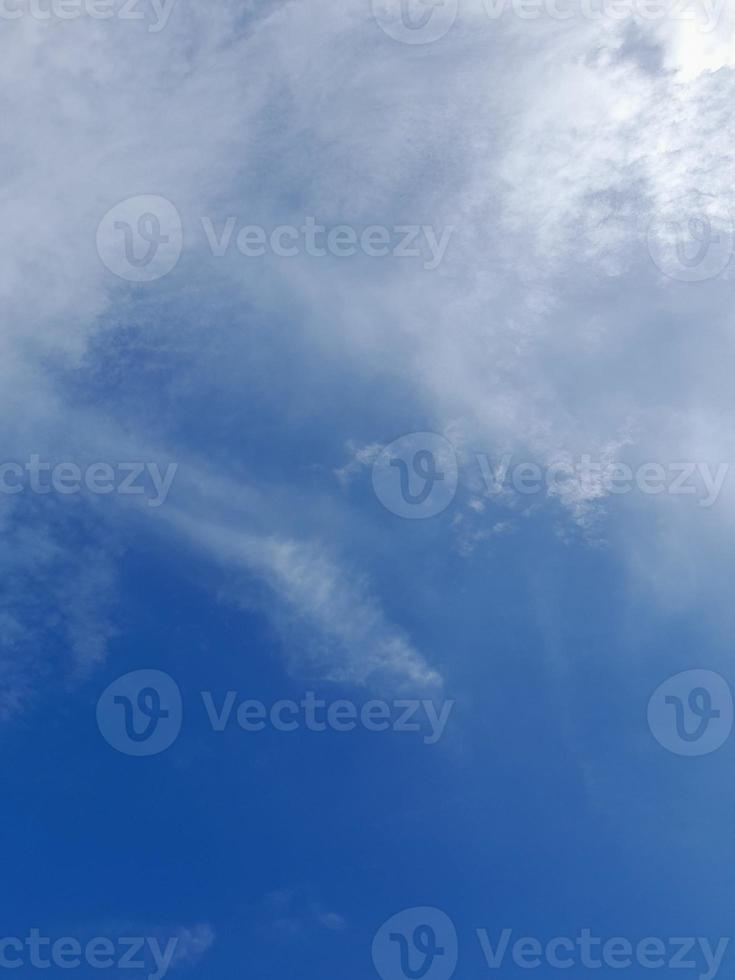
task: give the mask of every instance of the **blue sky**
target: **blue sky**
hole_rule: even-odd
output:
[[[660,2],[660,16],[634,0],[623,18],[598,5],[538,3],[523,17],[518,1],[410,6],[413,28],[400,21],[400,4],[382,0],[112,4],[108,19],[80,0],[79,17],[2,7],[3,190],[0,526],[4,600],[0,615],[0,766],[4,779],[1,938],[20,939],[23,965],[0,972],[34,980],[25,940],[35,930],[57,941],[145,939],[143,966],[105,968],[106,976],[155,976],[155,950],[173,942],[167,977],[414,980],[421,961],[410,912],[395,927],[412,949],[409,973],[382,924],[404,910],[442,909],[457,931],[456,965],[444,919],[416,913],[443,949],[421,973],[429,980],[492,978],[477,931],[547,942],[581,935],[661,942],[669,972],[673,937],[693,937],[688,977],[724,976],[735,947],[708,969],[704,947],[730,939],[733,779],[730,559],[733,543],[732,266],[735,205],[732,188],[733,12],[718,4]],[[309,692],[328,703],[385,703],[393,726],[399,703],[450,707],[435,741],[423,706],[420,731],[309,730],[298,707]],[[235,720],[239,703],[293,703],[298,729],[246,731]],[[673,707],[679,703],[690,733],[704,704],[711,743],[682,738]],[[231,721],[216,732],[202,694],[219,707],[235,691]],[[595,974],[650,976],[642,957]],[[102,969],[88,961],[44,973],[94,978]],[[141,735],[148,721],[172,738],[159,753]],[[508,953],[502,976],[528,974]],[[42,493],[29,475],[33,464],[46,466]],[[553,978],[560,968],[543,961],[530,974]],[[129,709],[142,755],[130,755]],[[569,977],[588,974],[577,953]]]

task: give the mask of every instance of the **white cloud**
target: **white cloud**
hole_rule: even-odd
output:
[[[266,920],[262,928],[282,939],[293,939],[311,931],[316,928],[338,931],[345,927],[346,921],[343,916],[336,912],[327,910],[310,887],[288,887],[274,890],[265,897],[264,904]]]
[[[171,964],[172,968],[179,966],[192,966],[197,964],[214,942],[216,937],[211,925],[199,923],[191,927],[181,927],[174,932],[177,939],[176,946]]]
[[[232,523],[216,524],[202,516],[168,511],[167,515],[176,528],[205,550],[206,555],[228,566],[254,574],[266,582],[278,604],[271,610],[275,621],[288,635],[293,626],[298,626],[298,634],[288,645],[297,671],[334,681],[356,684],[386,682],[415,689],[437,686],[442,679],[403,633],[386,619],[380,603],[364,579],[334,558],[317,542],[291,540],[275,534],[254,533],[237,527]],[[244,579],[238,586],[247,588]]]
[[[479,452],[506,445],[547,462],[564,453],[602,455],[632,439],[650,458],[731,456],[729,272],[711,283],[684,284],[664,278],[647,253],[646,229],[655,216],[700,205],[703,195],[725,213],[733,211],[731,134],[733,16],[727,10],[711,35],[686,24],[639,24],[638,40],[660,51],[662,71],[645,62],[623,25],[582,21],[533,24],[462,17],[446,38],[424,48],[398,44],[381,33],[363,2],[242,6],[222,0],[214,5],[178,5],[167,28],[155,36],[124,22],[7,23],[0,36],[4,132],[0,293],[5,309],[0,404],[9,449],[61,442],[83,453],[101,440],[118,457],[150,441],[145,412],[131,420],[111,398],[78,413],[64,387],[72,370],[85,381],[96,368],[90,342],[104,326],[124,348],[126,327],[136,317],[171,357],[188,344],[187,375],[170,389],[172,406],[152,420],[164,456],[195,454],[172,422],[189,397],[216,390],[219,406],[231,416],[279,411],[268,384],[295,391],[275,430],[286,434],[340,405],[350,378],[369,378],[382,395],[365,415],[409,402],[443,428],[453,424]],[[346,570],[326,524],[269,506],[252,484],[235,492],[259,498],[244,528],[220,506],[234,476],[221,453],[163,518],[208,555],[259,575],[279,600],[274,619],[305,621],[322,641],[307,659],[327,676],[361,680],[384,670],[421,684],[439,679],[429,662],[393,624],[358,570]],[[271,227],[313,214],[325,223],[427,222],[456,227],[446,258],[434,273],[408,261],[273,259],[255,264],[235,255],[218,263],[204,252],[199,217],[224,220],[230,213]],[[96,222],[117,201],[141,193],[162,194],[177,204],[186,230],[180,277],[137,289],[113,278],[95,255]],[[77,595],[63,599],[80,660],[93,663],[103,654],[105,627],[91,628],[91,572],[80,573]],[[327,367],[311,388],[287,355],[302,348]],[[602,494],[564,498],[572,521],[587,520]],[[3,623],[8,644],[24,644],[24,622],[11,610]],[[497,527],[496,517],[475,515],[465,548]],[[193,312],[188,324],[161,327],[180,297]],[[672,529],[686,536],[689,518],[671,515]],[[212,494],[213,511],[199,510],[197,493]],[[232,310],[246,309],[245,326],[232,327]],[[356,470],[350,463],[337,474],[347,482]],[[716,517],[730,534],[729,510]],[[375,431],[370,443],[396,434]],[[208,353],[198,374],[197,351]],[[107,590],[112,573],[98,573]]]

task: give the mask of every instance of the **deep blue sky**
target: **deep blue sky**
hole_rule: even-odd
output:
[[[28,921],[56,936],[104,932],[104,922],[210,923],[217,939],[191,974],[237,978],[244,969],[262,977],[373,976],[369,953],[373,932],[391,913],[416,905],[435,905],[449,912],[459,931],[462,976],[481,977],[485,971],[474,928],[551,938],[589,928],[603,936],[726,936],[730,834],[716,814],[726,808],[731,748],[699,761],[667,755],[644,725],[646,699],[663,674],[702,663],[692,652],[707,645],[707,664],[722,667],[726,655],[697,624],[671,618],[652,622],[649,609],[624,594],[615,562],[603,553],[580,553],[556,543],[544,525],[504,545],[491,560],[465,562],[441,606],[417,609],[411,625],[418,640],[442,650],[447,695],[457,700],[444,740],[428,747],[412,734],[210,731],[198,692],[234,690],[266,702],[302,696],[307,686],[284,671],[276,656],[279,645],[263,616],[225,608],[211,598],[216,582],[180,566],[175,557],[133,534],[121,567],[122,624],[105,665],[72,690],[42,698],[4,737],[2,760],[6,791],[2,833],[11,844],[4,857],[6,935],[23,935]],[[141,760],[116,753],[100,736],[95,723],[94,703],[105,685],[124,671],[151,667],[170,672],[182,690],[185,718],[180,739],[163,754]],[[365,691],[348,684],[310,684],[324,696],[366,700]],[[332,912],[344,921],[337,929],[321,925],[317,916]],[[281,908],[273,892],[292,893]]]

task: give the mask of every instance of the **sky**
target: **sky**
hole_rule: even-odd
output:
[[[0,3],[0,214],[0,436],[0,770],[3,774],[0,976],[207,980],[462,980],[534,976],[725,977],[735,961],[732,811],[735,807],[731,571],[735,531],[735,416],[733,394],[735,11],[718,0],[6,0]]]

